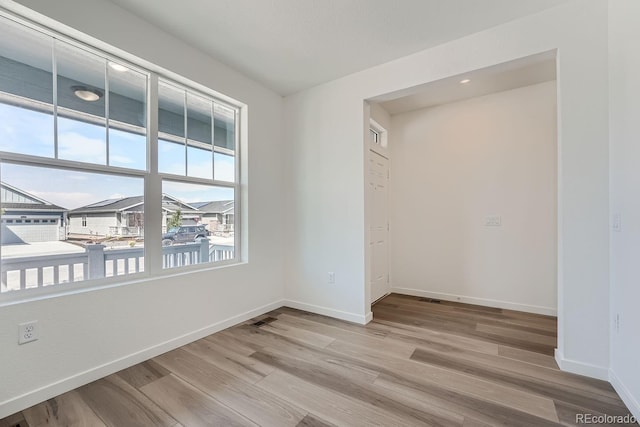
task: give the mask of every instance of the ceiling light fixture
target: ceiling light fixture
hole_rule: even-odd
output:
[[[128,70],[128,68],[120,64],[112,62],[109,62],[109,67],[116,71],[120,72],[124,72]]]
[[[460,81],[460,84],[465,84],[470,82],[472,80],[468,79],[464,79]]]
[[[94,88],[90,88],[86,86],[72,86],[71,88],[75,95],[79,98],[85,101],[92,102],[99,100],[103,95],[102,91]]]

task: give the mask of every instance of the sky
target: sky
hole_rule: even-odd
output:
[[[0,178],[4,182],[64,208],[73,209],[107,199],[143,195],[143,178],[136,178],[50,168],[2,163],[0,167]],[[54,158],[53,123],[52,115],[12,106],[0,103],[0,150],[50,158]],[[234,176],[234,157],[215,153],[211,159],[211,151],[188,147],[186,163],[184,146],[166,141],[159,141],[159,172],[185,175],[185,162],[190,176],[212,179],[212,169],[219,180],[232,181]],[[58,117],[58,150],[60,159],[71,160],[84,163],[105,165],[107,157],[106,133],[104,127]],[[109,165],[141,170],[146,170],[146,137],[109,128]],[[233,189],[175,182],[163,181],[163,192],[186,202],[225,200],[233,199]]]

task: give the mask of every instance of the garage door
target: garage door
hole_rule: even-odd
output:
[[[22,219],[19,224],[14,219],[11,223],[6,220],[2,220],[1,237],[1,244],[32,243],[37,242],[58,241],[59,239],[57,220],[39,219]]]

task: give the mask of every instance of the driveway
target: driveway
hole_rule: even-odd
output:
[[[85,249],[77,245],[61,241],[52,241],[50,242],[40,242],[25,244],[19,244],[3,245],[1,249],[1,254],[3,259],[7,258],[24,257],[44,255],[52,255],[70,253],[84,253]]]

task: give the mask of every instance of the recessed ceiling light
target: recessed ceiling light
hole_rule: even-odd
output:
[[[114,70],[120,72],[124,72],[128,70],[128,68],[120,64],[112,62],[109,62],[109,66]]]
[[[85,101],[92,102],[99,100],[103,95],[102,91],[94,88],[90,88],[85,86],[72,86],[71,88],[76,96],[81,99]]]
[[[470,82],[472,80],[468,79],[464,79],[460,81],[460,84],[465,84]]]

